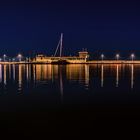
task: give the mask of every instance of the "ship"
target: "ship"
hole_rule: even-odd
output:
[[[35,63],[40,63],[55,64],[81,64],[86,63],[89,57],[89,54],[87,50],[86,49],[82,49],[84,50],[78,52],[79,55],[77,56],[64,56],[62,55],[63,47],[63,33],[61,33],[60,39],[56,48],[55,52],[53,56],[48,56],[41,54],[36,55],[36,56],[33,60],[32,62]]]

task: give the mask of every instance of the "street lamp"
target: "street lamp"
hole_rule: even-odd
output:
[[[101,58],[103,62],[104,56],[104,54],[101,54]]]
[[[30,61],[29,60],[28,56],[27,58],[26,56],[26,62]]]
[[[120,56],[119,54],[116,54],[116,59],[118,60]]]
[[[131,54],[131,56],[132,62],[134,59],[135,55],[133,54]]]
[[[17,54],[19,55],[17,56],[19,60],[20,63],[21,61],[22,55],[21,54]]]
[[[4,62],[5,62],[6,56],[6,54],[3,55]]]

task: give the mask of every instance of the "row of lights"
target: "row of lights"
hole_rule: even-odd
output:
[[[130,55],[132,62],[134,60],[135,56],[136,55],[132,54]],[[115,58],[116,56],[116,60],[119,60],[120,56],[119,54],[116,54]],[[101,54],[101,59],[104,60],[104,56],[105,58],[104,54]]]
[[[21,55],[23,54],[18,54],[17,57],[19,60],[20,62],[23,56]],[[6,60],[7,55],[5,53],[3,56],[3,61],[7,61]],[[2,61],[1,57],[0,60],[1,61]],[[13,60],[14,61],[15,61],[14,57]]]
[[[17,57],[19,60],[20,62],[23,56],[21,55],[23,54],[18,54]],[[136,55],[132,54],[130,55],[132,62],[134,60],[135,56]],[[115,58],[116,56],[116,60],[119,60],[120,56],[119,54],[116,54]],[[3,56],[3,57],[4,62],[7,56],[5,53]],[[101,54],[101,59],[104,60],[104,56],[105,58],[104,54]],[[0,57],[0,62],[2,60]],[[14,60],[14,59],[13,58],[13,60]]]

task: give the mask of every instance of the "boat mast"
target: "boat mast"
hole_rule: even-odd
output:
[[[60,44],[60,57],[62,57],[62,53],[63,43],[63,33],[61,33]]]
[[[55,51],[54,56],[55,57],[57,53],[58,49],[60,45],[60,39],[59,42]]]
[[[54,54],[54,58],[55,57],[58,51],[58,49],[60,49],[59,54],[60,52],[59,57],[62,57],[62,53],[63,43],[63,33],[61,33],[61,36],[56,49]]]

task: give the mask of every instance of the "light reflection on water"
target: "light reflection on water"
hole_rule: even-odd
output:
[[[2,81],[2,65],[0,65],[0,84]]]
[[[104,85],[104,65],[102,63],[101,68],[101,87],[105,86]]]
[[[22,89],[22,67],[24,66],[20,65],[19,64],[18,71],[18,89],[19,95],[21,93]]]
[[[3,85],[3,91],[8,89],[6,87],[11,84],[12,81],[16,86],[18,92],[16,93],[20,94],[24,94],[23,89],[31,86],[32,84],[35,89],[35,87],[39,87],[41,85],[45,85],[52,86],[56,84],[58,85],[56,90],[60,91],[62,98],[63,96],[65,87],[67,87],[73,83],[78,86],[82,87],[86,90],[90,90],[91,87],[93,87],[97,86],[101,88],[103,88],[107,86],[107,84],[110,84],[110,87],[117,88],[121,86],[130,87],[131,89],[135,88],[135,84],[134,83],[135,79],[140,73],[140,65],[136,65],[132,64],[128,65],[114,64],[88,65],[84,64],[61,65],[43,65],[39,64],[33,65],[16,65],[12,64],[14,65],[0,65],[0,79],[1,89]],[[125,79],[125,83],[124,84],[123,79]],[[135,73],[135,69],[136,67],[136,71]]]
[[[134,65],[132,63],[131,68],[131,89],[133,89],[134,85]]]

